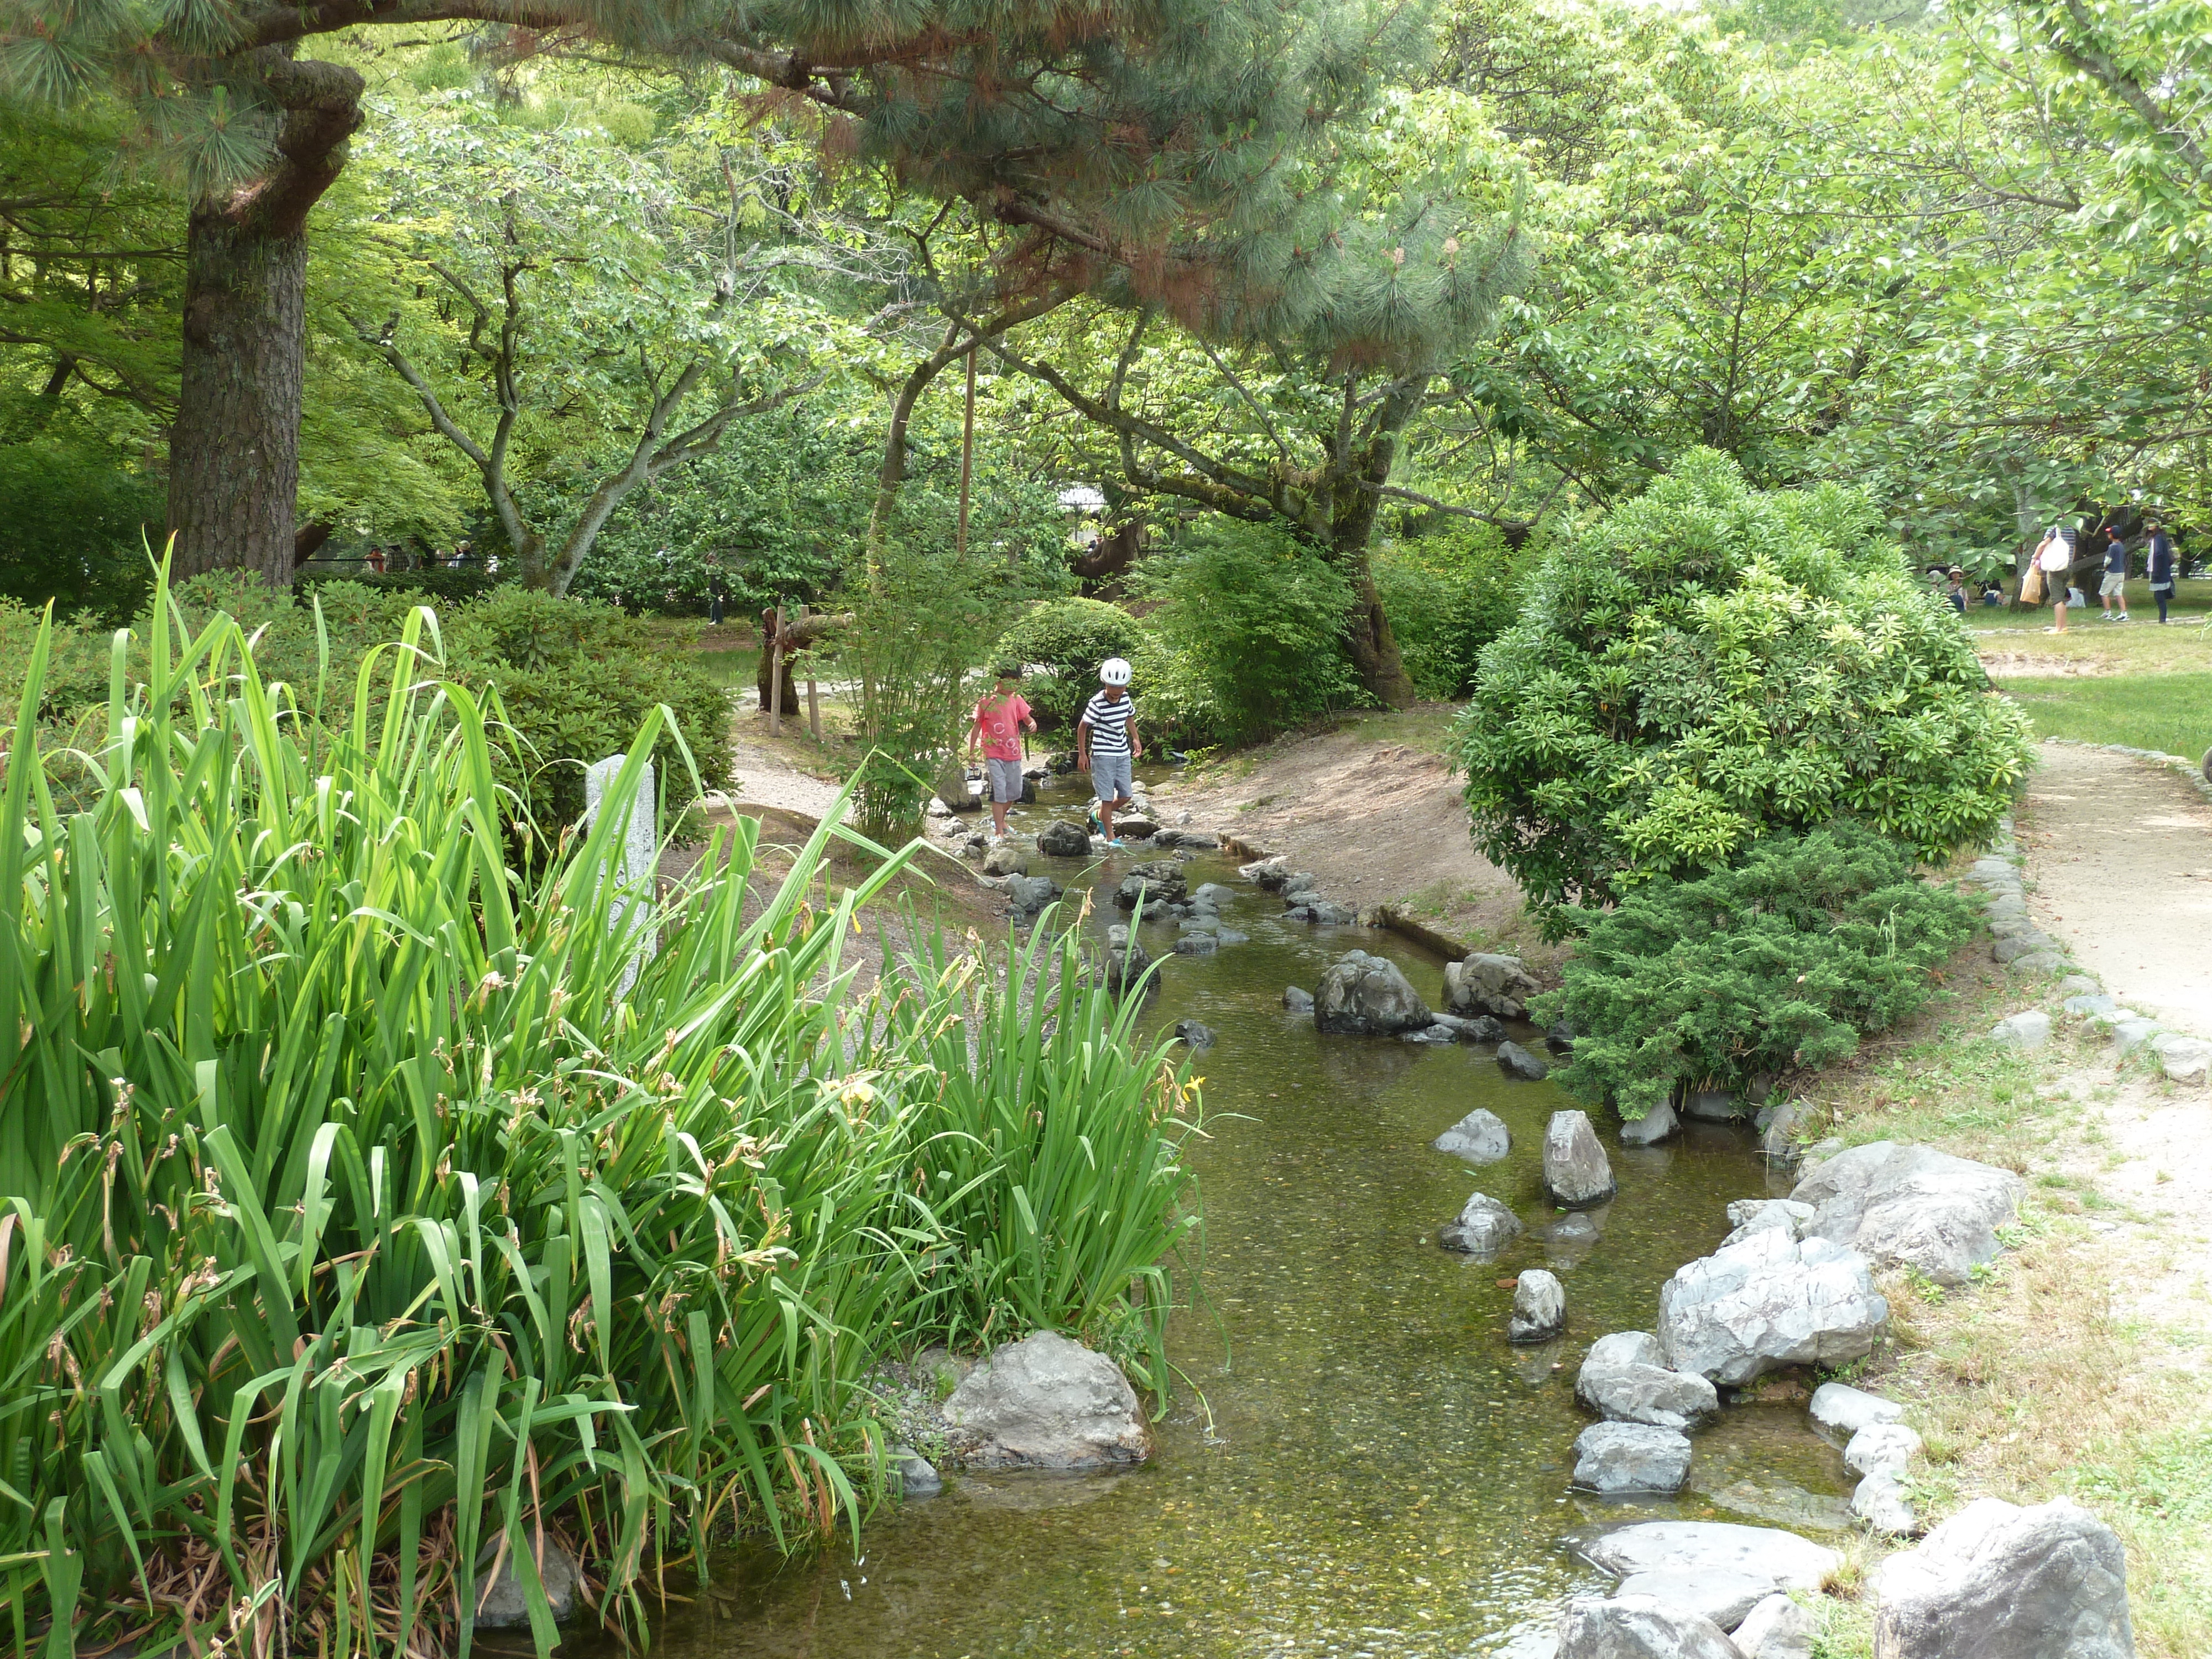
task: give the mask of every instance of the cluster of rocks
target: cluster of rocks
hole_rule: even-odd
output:
[[[1607,1203],[1618,1190],[1605,1152],[1586,1114],[1576,1109],[1553,1113],[1547,1126],[1543,1151],[1543,1179],[1547,1197],[1560,1209],[1580,1210]],[[1447,1249],[1489,1260],[1523,1231],[1523,1223],[1509,1206],[1480,1189],[1471,1194],[1455,1219],[1438,1231],[1438,1243]],[[1486,1110],[1478,1109],[1451,1127],[1431,1143],[1435,1148],[1477,1164],[1494,1163],[1507,1156],[1511,1136],[1503,1121]]]
[[[1593,1565],[1619,1580],[1611,1595],[1571,1598],[1559,1610],[1557,1659],[1810,1659],[1817,1624],[1799,1598],[1814,1596],[1842,1564],[1838,1553],[1787,1531],[1723,1522],[1648,1522],[1583,1540],[1578,1551]]]
[[[2203,1084],[2212,1073],[2212,1042],[2185,1034],[2163,1030],[2154,1020],[2123,1006],[2087,975],[2075,975],[2063,981],[2060,988],[2069,993],[2062,1005],[2064,1013],[2082,1020],[2088,1029],[2104,1035],[2116,1056],[2123,1059],[2138,1053],[2148,1054],[2166,1078],[2183,1084]],[[2009,1047],[2030,1051],[2046,1045],[2053,1030],[2051,1017],[2041,1010],[2026,1010],[1999,1020],[1990,1033],[1992,1039]]]
[[[1345,926],[1357,922],[1358,914],[1352,908],[1322,897],[1316,878],[1310,872],[1291,870],[1285,857],[1279,856],[1254,861],[1240,866],[1239,874],[1267,891],[1280,896],[1289,918],[1315,925]]]
[[[1816,1431],[1843,1448],[1846,1468],[1862,1477],[1850,1501],[1850,1513],[1871,1530],[1894,1536],[1909,1536],[1921,1529],[1906,1487],[1911,1465],[1923,1449],[1918,1434],[1903,1423],[1903,1409],[1894,1402],[1839,1382],[1828,1382],[1815,1390],[1809,1412]]]
[[[1984,919],[1992,935],[1991,957],[2018,974],[2044,976],[2067,965],[2064,945],[2039,930],[2027,912],[2019,869],[2010,855],[2012,844],[2010,820],[2005,820],[1998,846],[1974,863],[1966,879],[1990,896]]]
[[[1186,902],[1174,908],[1181,933],[1174,947],[1177,955],[1210,955],[1223,948],[1247,942],[1249,936],[1228,926],[1223,910],[1237,897],[1233,890],[1223,884],[1208,882],[1191,891]]]

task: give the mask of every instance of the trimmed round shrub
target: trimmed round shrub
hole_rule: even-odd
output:
[[[1476,691],[1455,732],[1477,844],[1516,877],[1552,938],[1571,932],[1571,906],[1607,907],[1654,877],[1714,869],[1771,830],[1814,826],[1846,811],[1929,860],[1990,837],[2032,760],[2029,726],[2021,709],[1993,690],[1953,611],[1912,579],[1863,499],[1832,485],[1802,492],[1753,492],[1729,457],[1698,450],[1645,494],[1553,549],[1529,574],[1520,619],[1484,652]]]
[[[1000,641],[994,654],[1051,671],[1028,682],[1022,693],[1036,712],[1042,728],[1072,730],[1083,704],[1097,688],[1097,665],[1110,657],[1134,658],[1143,649],[1147,638],[1144,623],[1117,605],[1085,598],[1071,597],[1037,603]]]

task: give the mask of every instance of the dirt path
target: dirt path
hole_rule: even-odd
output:
[[[2076,959],[2123,1003],[2177,1029],[2212,1036],[2212,806],[2183,777],[2128,756],[2083,746],[2045,743],[2019,820],[2031,883],[2030,907],[2039,925],[2072,945]]]

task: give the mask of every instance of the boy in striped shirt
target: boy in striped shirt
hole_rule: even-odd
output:
[[[1118,846],[1114,823],[1115,812],[1132,806],[1133,763],[1143,751],[1134,718],[1133,702],[1127,690],[1132,673],[1128,662],[1115,657],[1100,665],[1101,690],[1086,704],[1077,727],[1079,766],[1089,770],[1099,803],[1098,814],[1104,836],[1109,842]]]

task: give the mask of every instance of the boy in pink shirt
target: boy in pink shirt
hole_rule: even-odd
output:
[[[975,760],[979,744],[987,765],[996,842],[1006,839],[1008,806],[1023,797],[1023,732],[1038,730],[1029,705],[1017,692],[1022,672],[1018,664],[1008,663],[999,665],[997,690],[979,702],[971,723],[969,759]]]

